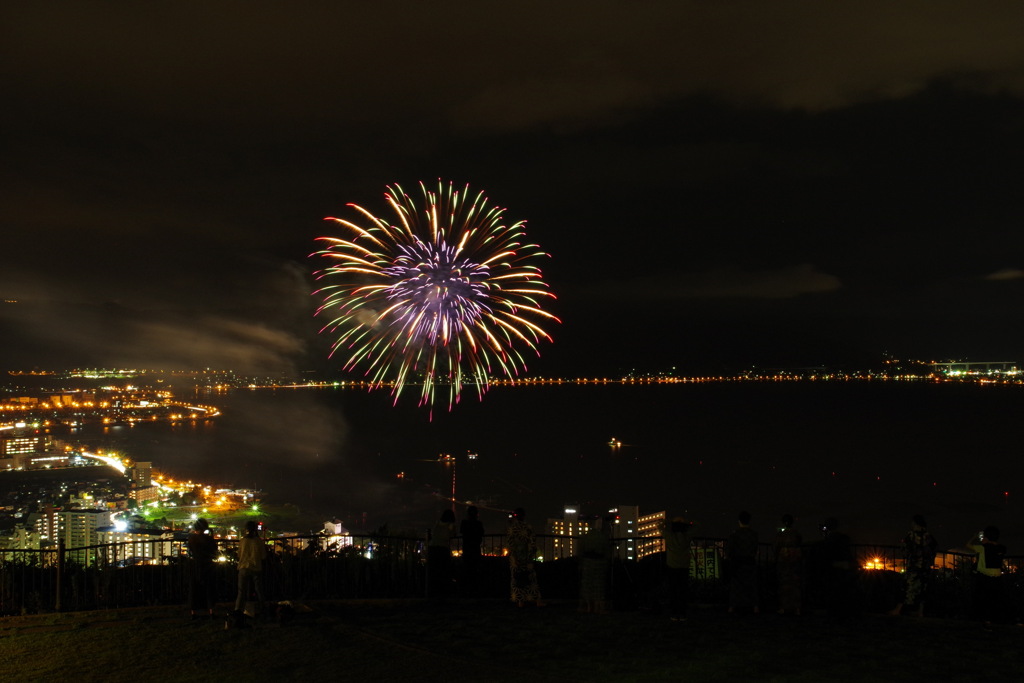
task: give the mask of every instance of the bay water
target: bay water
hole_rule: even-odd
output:
[[[200,398],[223,408],[223,416],[206,422],[94,428],[80,437],[122,452],[176,478],[190,478],[217,486],[261,489],[267,501],[286,502],[341,520],[353,531],[368,531],[382,526],[429,527],[451,495],[454,475],[455,498],[480,505],[488,531],[502,530],[507,510],[522,506],[538,530],[569,503],[593,514],[616,505],[639,505],[641,514],[664,510],[696,521],[695,536],[725,536],[742,508],[750,511],[763,538],[770,538],[781,514],[793,513],[805,538],[813,539],[825,518],[835,516],[857,543],[896,544],[909,527],[911,515],[924,514],[943,548],[956,548],[987,524],[1000,525],[1011,554],[1024,553],[1024,475],[1018,424],[1024,408],[1024,386],[860,380],[856,381],[739,381],[641,385],[613,384],[495,387],[481,400],[469,392],[453,410],[435,406],[433,413],[403,396],[396,406],[388,393],[336,388],[243,389]]]

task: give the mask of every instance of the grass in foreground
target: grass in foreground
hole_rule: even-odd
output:
[[[253,628],[225,630],[223,621],[190,621],[181,608],[147,608],[0,619],[0,644],[6,680],[47,681],[124,679],[174,681],[217,681],[239,677],[254,681],[364,677],[377,681],[623,681],[888,681],[983,680],[986,671],[999,680],[1024,680],[1024,628],[1006,625],[987,633],[976,622],[871,616],[839,622],[822,617],[786,618],[770,615],[731,618],[719,608],[694,609],[688,621],[677,623],[641,610],[600,615],[578,614],[572,604],[556,604],[543,609],[517,609],[502,602],[455,601],[439,604],[416,601],[319,602],[284,625],[260,622]]]

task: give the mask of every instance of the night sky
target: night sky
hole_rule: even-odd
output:
[[[329,368],[311,298],[314,238],[336,232],[322,217],[343,214],[349,201],[383,214],[384,185],[443,179],[481,189],[550,254],[543,275],[559,298],[550,307],[563,321],[528,369],[535,374],[612,373],[634,367],[678,366],[684,373],[782,365],[877,365],[883,353],[923,359],[1024,360],[1024,262],[1019,199],[1024,177],[1024,11],[1019,1],[987,2],[983,10],[960,2],[719,2],[566,0],[556,3],[134,3],[5,3],[0,10],[0,170],[0,299],[0,341],[4,369],[81,366],[214,367],[255,374]]]

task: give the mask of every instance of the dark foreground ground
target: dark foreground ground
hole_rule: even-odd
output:
[[[576,613],[574,603],[518,609],[503,602],[360,601],[310,604],[282,624],[269,620],[244,629],[225,629],[225,619],[190,621],[180,608],[161,607],[0,618],[0,651],[5,681],[224,681],[336,680],[509,682],[514,681],[889,681],[1024,681],[1024,627],[1005,625],[987,631],[974,621],[871,615],[839,622],[823,616],[785,617],[774,615],[731,617],[719,607],[694,608],[687,622],[672,622],[651,612],[635,611],[597,615]]]

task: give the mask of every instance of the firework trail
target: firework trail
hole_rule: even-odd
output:
[[[323,299],[315,315],[329,319],[320,332],[335,335],[330,356],[343,355],[345,370],[360,368],[376,387],[390,385],[396,404],[406,384],[421,384],[420,405],[433,405],[438,386],[447,386],[449,410],[459,400],[463,386],[472,384],[482,398],[496,374],[511,379],[527,368],[519,349],[536,350],[541,339],[552,340],[540,323],[559,319],[542,309],[541,300],[553,297],[534,261],[546,255],[537,245],[526,243],[522,221],[507,226],[503,221],[504,210],[490,206],[481,191],[472,197],[468,185],[460,190],[439,180],[436,192],[419,183],[422,195],[419,203],[396,184],[386,188],[385,199],[394,215],[392,219],[376,216],[356,204],[348,205],[362,216],[364,226],[342,218],[327,217],[345,229],[345,237],[319,237],[325,247],[311,255],[329,259],[332,264],[316,273],[317,281],[325,283],[313,293]]]

